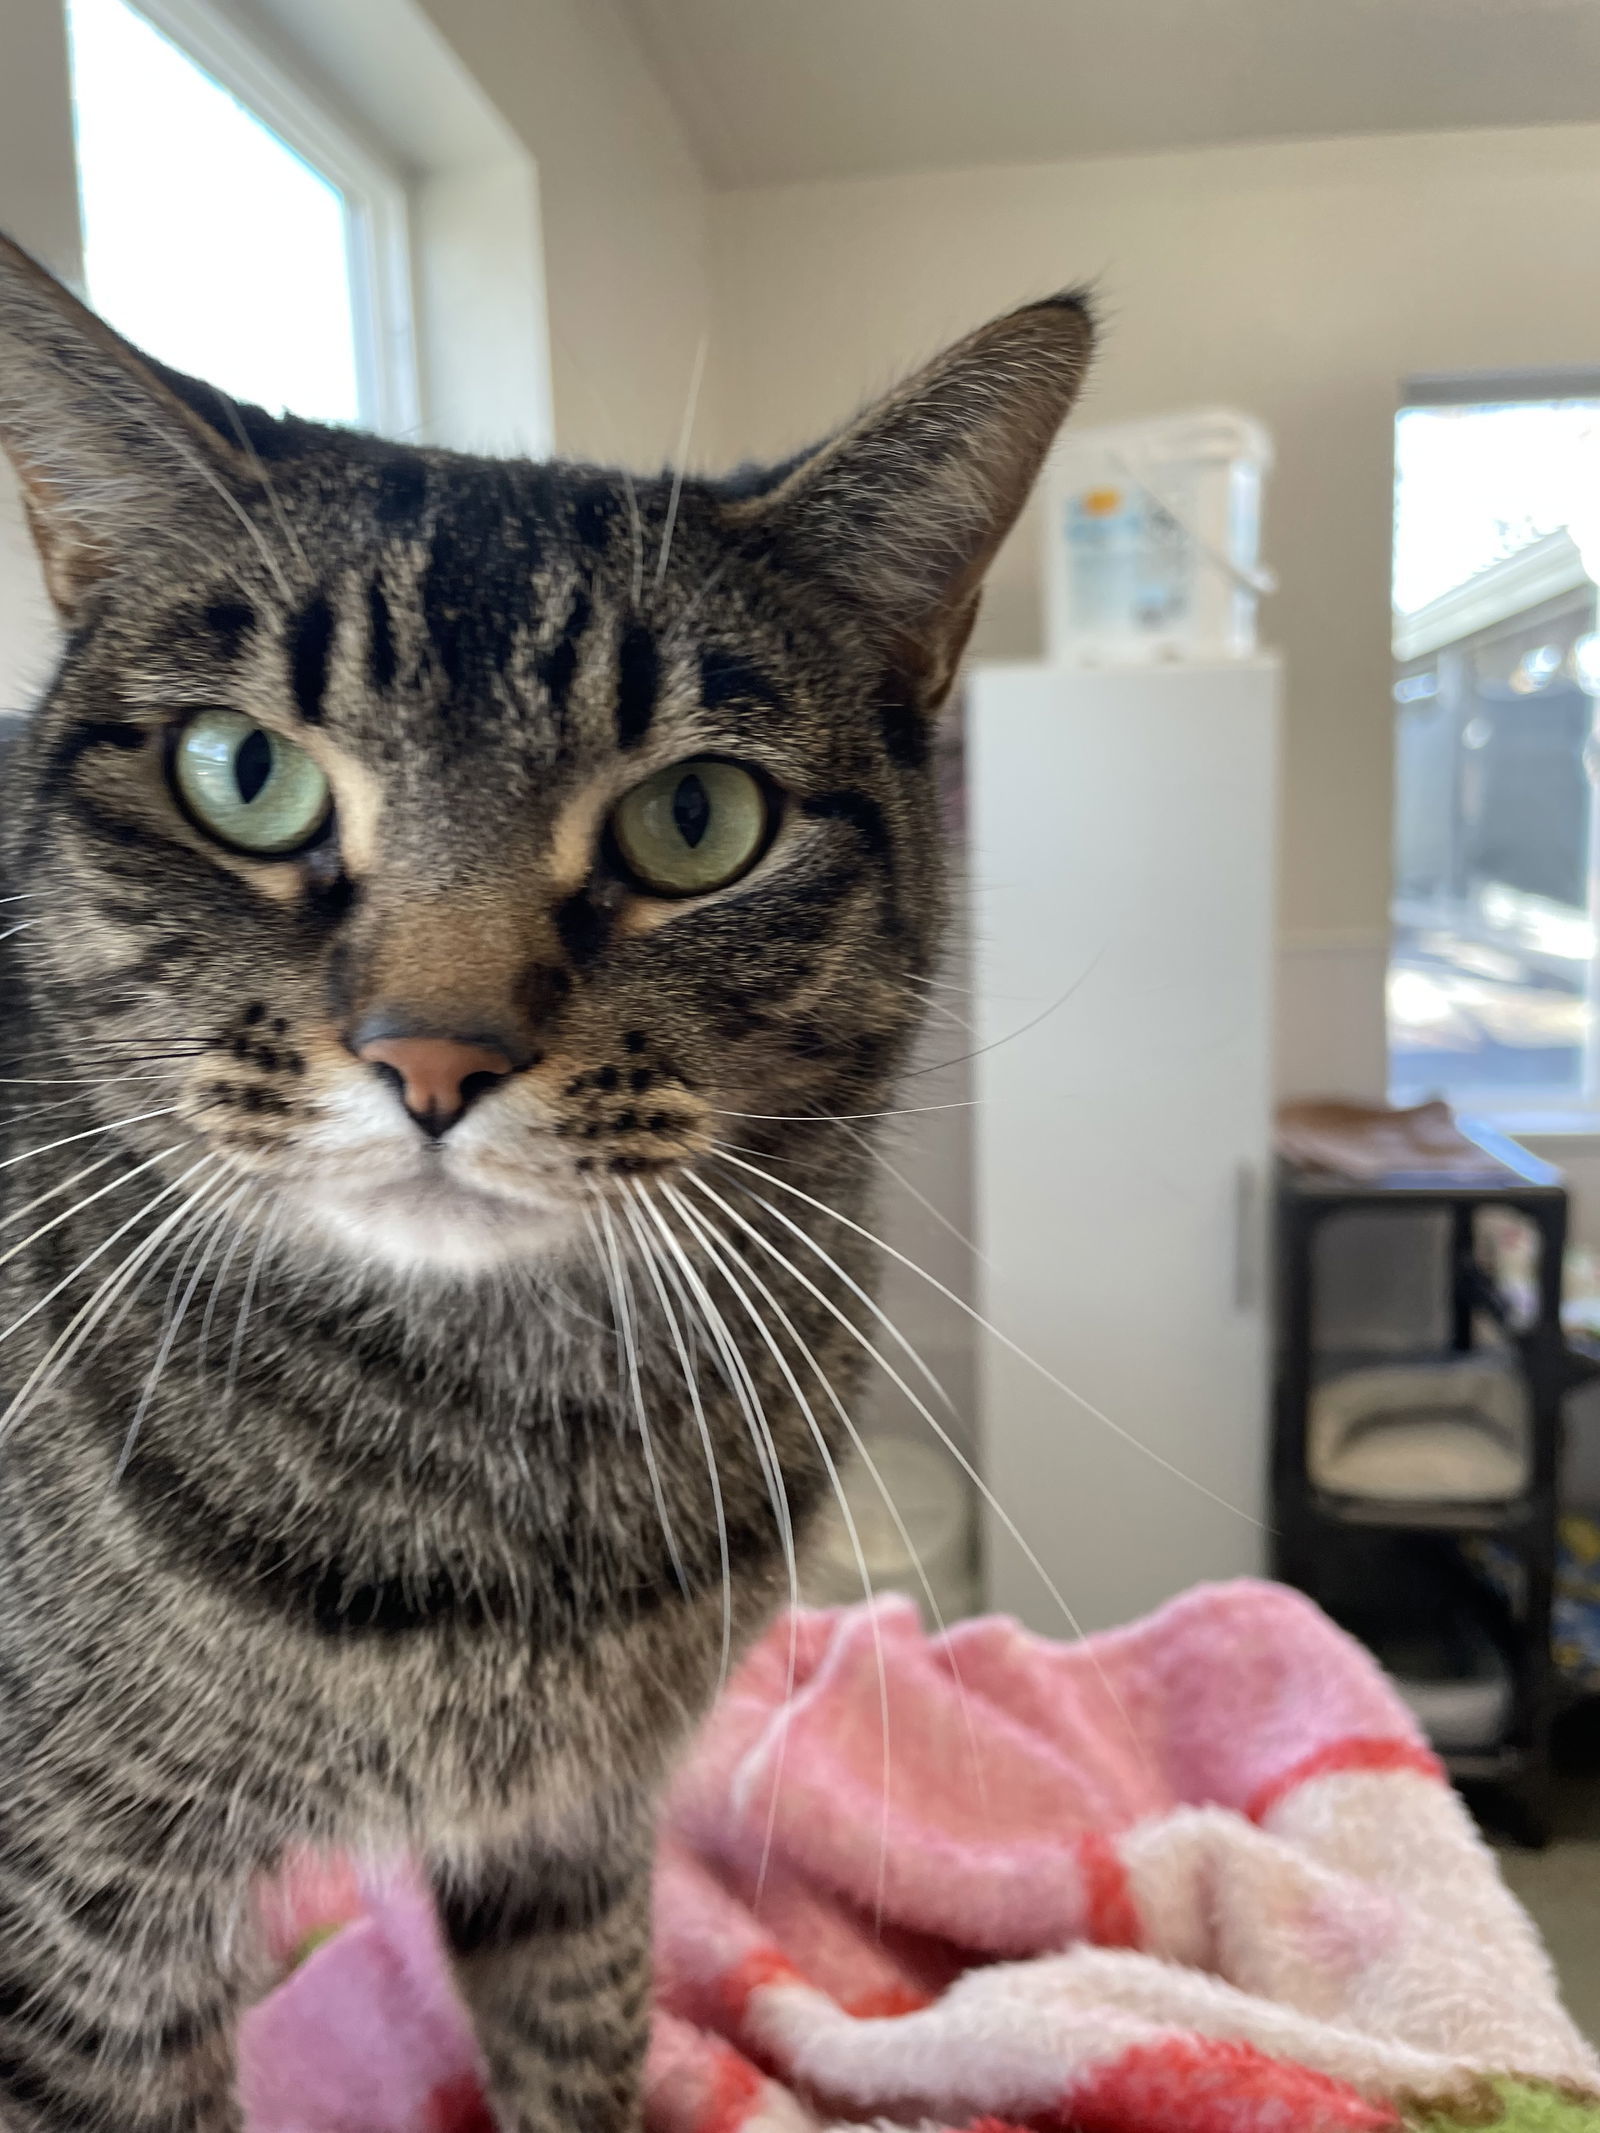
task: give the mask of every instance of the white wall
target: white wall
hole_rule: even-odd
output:
[[[557,444],[564,453],[658,465],[672,452],[709,306],[706,193],[678,120],[610,0],[422,0],[428,13],[538,165]]]
[[[8,0],[0,40],[0,227],[59,274],[74,277],[82,265],[63,14],[60,0]],[[44,682],[57,647],[54,623],[27,533],[10,464],[0,454],[0,712],[21,708],[32,700]]]
[[[1351,997],[1387,922],[1391,758],[1388,627],[1391,425],[1398,379],[1410,371],[1594,361],[1600,349],[1600,299],[1593,270],[1600,217],[1600,126],[1288,143],[722,193],[712,201],[722,440],[729,450],[775,450],[827,425],[861,393],[987,314],[1067,282],[1098,282],[1108,329],[1085,419],[1112,419],[1202,402],[1235,403],[1264,418],[1276,435],[1280,464],[1269,488],[1266,547],[1284,588],[1264,613],[1266,635],[1286,653],[1289,693],[1280,923],[1309,962],[1294,973],[1302,997],[1323,999],[1338,1036],[1357,1013],[1349,1057],[1377,1066],[1375,1004]],[[1030,526],[999,563],[977,649],[1024,656],[1037,647],[1035,534]],[[1299,1044],[1294,1078],[1312,1071]]]

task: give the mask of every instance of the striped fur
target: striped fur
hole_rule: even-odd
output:
[[[5,1105],[0,1298],[0,2127],[214,2133],[235,2125],[230,2034],[260,1975],[250,1889],[292,1844],[412,1849],[427,1859],[506,2127],[529,2133],[634,2129],[648,1980],[647,1897],[653,1803],[724,1661],[769,1615],[847,1433],[836,1406],[858,1378],[862,1241],[794,1199],[795,1231],[736,1182],[730,1148],[855,1218],[867,1207],[866,1155],[827,1117],[883,1109],[938,941],[941,895],[928,735],[971,620],[979,579],[1078,383],[1089,331],[1075,299],[1029,307],[973,337],[814,453],[767,477],[673,486],[584,467],[493,463],[270,419],[137,357],[14,250],[0,251],[0,418],[67,631],[64,659],[6,773]],[[728,891],[670,906],[640,895],[614,865],[603,823],[616,797],[659,766],[707,752],[752,764],[779,800],[771,849]],[[220,704],[314,753],[333,785],[335,830],[299,859],[244,860],[212,843],[175,804],[166,763],[178,722]],[[492,1034],[514,1071],[438,1142],[425,1142],[351,1033],[393,1017],[408,1027]]]

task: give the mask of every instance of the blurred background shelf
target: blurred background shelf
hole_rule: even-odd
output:
[[[1407,1166],[1356,1177],[1286,1159],[1279,1170],[1273,1477],[1275,1573],[1308,1592],[1366,1643],[1394,1677],[1458,1783],[1490,1792],[1489,1808],[1526,1843],[1541,1844],[1549,1834],[1549,1732],[1563,1695],[1550,1648],[1564,1397],[1596,1368],[1593,1356],[1570,1350],[1560,1320],[1568,1203],[1560,1173],[1497,1134],[1470,1126],[1450,1172]],[[1386,1490],[1332,1491],[1315,1469],[1346,1449],[1317,1405],[1331,1397],[1345,1403],[1341,1419],[1372,1473],[1401,1477]],[[1404,1457],[1381,1458],[1384,1430],[1405,1432]],[[1483,1478],[1510,1475],[1518,1485],[1488,1493]],[[1479,1554],[1487,1543],[1495,1549],[1492,1577]],[[1427,1488],[1430,1445],[1438,1480]]]

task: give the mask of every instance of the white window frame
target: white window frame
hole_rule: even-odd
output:
[[[416,329],[413,307],[408,199],[404,174],[330,106],[314,84],[269,51],[230,14],[204,0],[127,0],[129,4],[341,192],[345,210],[360,425],[393,437],[413,438],[423,425]]]
[[[1524,1134],[1600,1136],[1600,951],[1598,947],[1587,968],[1586,996],[1590,1014],[1579,1088],[1568,1092],[1456,1084],[1444,1092],[1456,1110],[1490,1120],[1503,1131]],[[1572,367],[1416,375],[1404,381],[1395,414],[1417,407],[1533,403],[1574,399],[1600,401],[1600,368]],[[1547,538],[1526,555],[1523,572],[1529,608],[1544,596],[1578,589],[1569,573],[1544,583],[1539,574],[1545,551],[1555,544]],[[1398,616],[1394,618],[1391,665],[1398,666],[1438,649],[1440,644]],[[1589,887],[1589,914],[1600,935],[1600,792],[1597,788],[1591,809]],[[1452,602],[1450,644],[1469,632],[1479,619],[1467,597]],[[1395,927],[1391,917],[1385,960],[1386,983]],[[1386,1068],[1393,1071],[1385,1011]],[[1600,736],[1600,699],[1596,699],[1595,732]],[[1600,627],[1600,587],[1596,587],[1596,620]]]

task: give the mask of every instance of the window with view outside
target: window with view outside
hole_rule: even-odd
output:
[[[270,410],[351,424],[361,418],[347,204],[333,184],[124,0],[69,0],[68,19],[87,290],[96,309],[146,352]]]
[[[1388,988],[1391,1097],[1403,1104],[1442,1094],[1463,1109],[1502,1114],[1600,1111],[1600,814],[1595,805],[1600,659],[1595,573],[1600,571],[1600,374],[1591,391],[1497,391],[1475,401],[1462,380],[1437,403],[1403,405],[1397,421],[1393,606],[1397,745],[1395,897]]]

